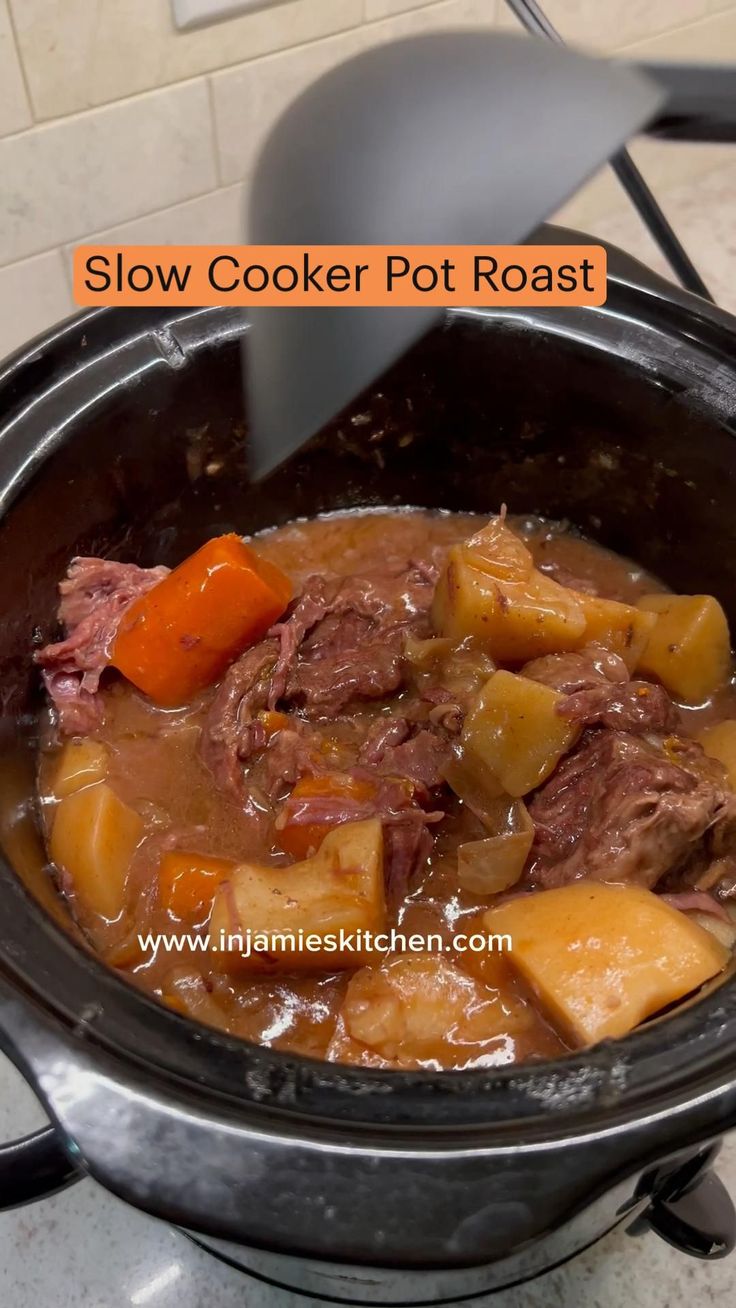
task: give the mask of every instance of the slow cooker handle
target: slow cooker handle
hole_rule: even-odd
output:
[[[82,1173],[75,1165],[64,1148],[56,1128],[48,1125],[27,1136],[10,1142],[0,1143],[0,1212],[49,1197],[82,1178]]]
[[[640,1182],[640,1190],[651,1194],[650,1203],[627,1230],[634,1237],[651,1230],[681,1252],[693,1257],[710,1260],[726,1257],[736,1246],[736,1211],[728,1190],[712,1168],[723,1143],[718,1139],[673,1168],[668,1165],[653,1175],[645,1175]]]

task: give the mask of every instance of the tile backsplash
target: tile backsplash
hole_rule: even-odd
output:
[[[69,277],[71,248],[87,237],[136,242],[230,242],[245,238],[242,189],[267,130],[287,103],[317,75],[354,53],[405,33],[470,25],[517,27],[504,0],[294,0],[201,29],[177,33],[168,0],[0,0],[0,356],[73,309]],[[543,7],[566,39],[583,47],[633,56],[736,61],[736,0],[543,0]],[[709,174],[736,159],[736,149],[671,145],[642,140],[633,147],[658,195]],[[564,208],[564,220],[593,231],[599,221],[630,217],[628,201],[607,170]]]

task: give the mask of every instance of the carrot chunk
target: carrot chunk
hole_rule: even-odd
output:
[[[222,882],[229,879],[236,865],[232,860],[180,851],[164,853],[159,865],[158,880],[159,903],[175,917],[181,920],[199,921],[211,904],[216,891]]]
[[[292,596],[289,579],[273,564],[259,556],[234,533],[210,540],[125,611],[113,648],[111,663],[131,682],[161,706],[172,707],[183,703],[220,677],[226,668],[247,646],[259,640],[283,612]]]
[[[329,774],[322,776],[307,776],[298,781],[282,808],[276,822],[276,829],[279,847],[296,859],[305,859],[320,846],[326,835],[336,826],[351,821],[358,821],[371,815],[371,804],[376,795],[376,786],[370,781],[339,774]]]

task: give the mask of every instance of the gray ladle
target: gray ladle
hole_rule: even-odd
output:
[[[249,239],[256,243],[293,244],[498,244],[522,241],[655,112],[664,94],[639,70],[586,57],[561,47],[514,34],[469,30],[415,37],[379,47],[348,60],[316,81],[286,110],[268,137],[257,164],[250,198]],[[424,333],[439,314],[432,308],[284,308],[253,308],[247,340],[247,382],[251,427],[250,461],[254,478],[265,475],[332,417]]]

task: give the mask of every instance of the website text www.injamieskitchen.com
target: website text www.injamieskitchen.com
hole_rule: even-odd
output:
[[[303,954],[356,955],[356,967],[366,956],[389,953],[456,952],[460,953],[509,952],[513,949],[510,934],[480,932],[455,934],[448,938],[436,933],[406,933],[394,928],[383,932],[364,930],[310,933],[301,929],[270,932],[246,930],[234,933],[221,932],[217,935],[189,933],[157,933],[137,934],[138,945],[144,955],[154,961],[160,951],[167,954],[191,952],[236,955],[245,960]]]

